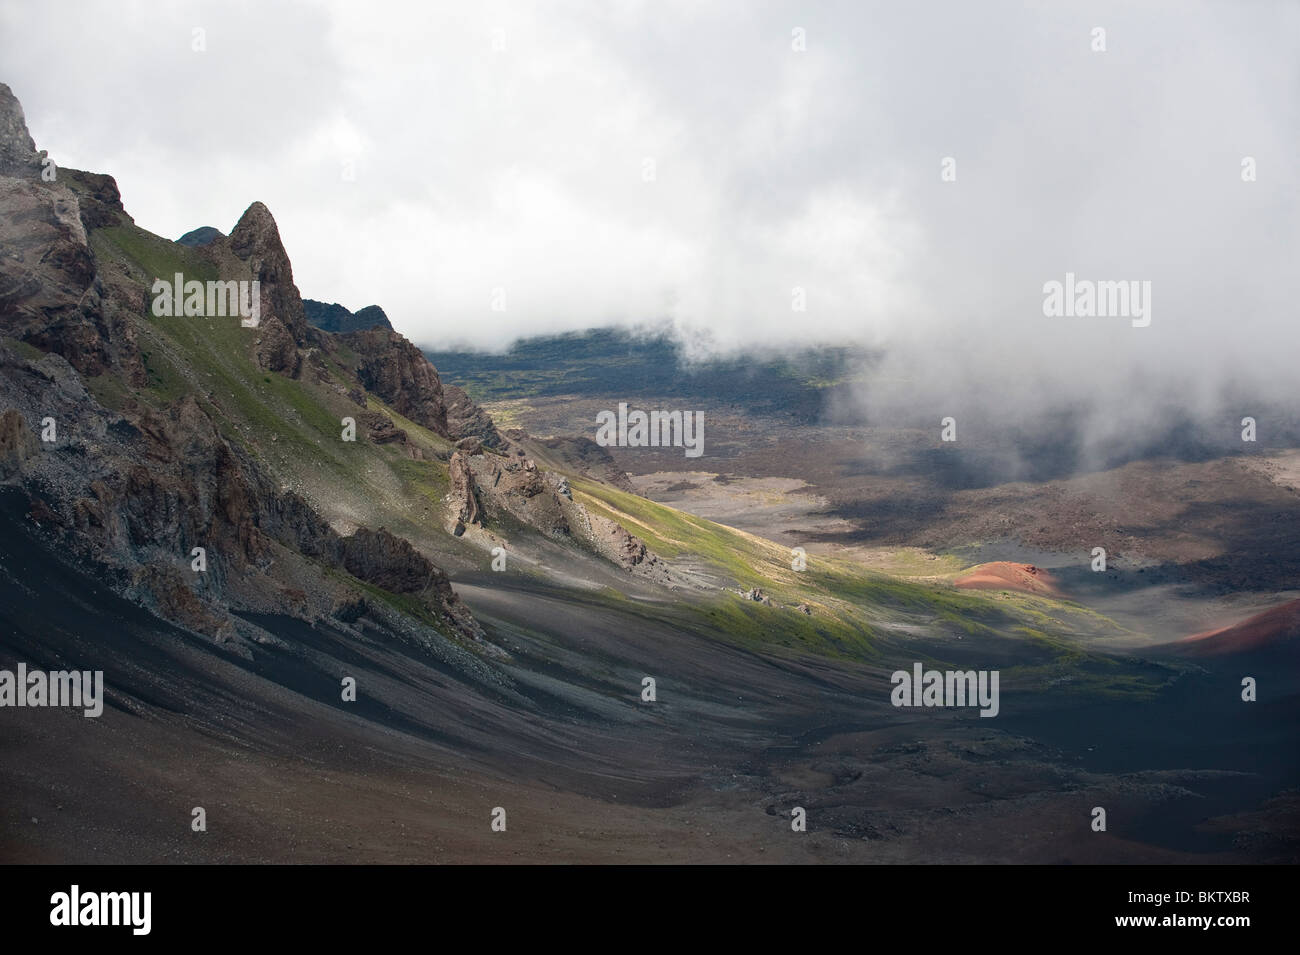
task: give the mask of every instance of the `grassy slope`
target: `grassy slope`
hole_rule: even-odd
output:
[[[370,399],[369,409],[387,412],[427,460],[411,460],[397,444],[382,446],[368,442],[360,425],[355,443],[342,441],[342,417],[356,418],[361,409],[307,369],[299,381],[259,369],[252,355],[258,331],[241,327],[237,318],[156,317],[149,310],[136,325],[149,383],[133,390],[110,374],[87,380],[87,386],[104,405],[120,408],[129,400],[161,410],[187,393],[194,396],[226,438],[256,456],[279,482],[310,500],[345,534],[354,525],[385,526],[433,552],[446,545],[440,519],[441,500],[448,487],[447,466],[435,456],[448,453],[449,442]],[[169,277],[177,272],[202,281],[217,278],[217,269],[208,256],[126,224],[92,233],[94,252],[102,264],[120,269],[127,279],[149,287],[155,277]],[[332,357],[325,360],[332,381],[346,384],[349,375]],[[388,602],[409,612],[395,597]],[[346,362],[351,356],[342,348],[339,357]]]
[[[577,499],[595,512],[620,522],[663,557],[701,559],[745,588],[760,586],[780,607],[769,607],[728,592],[704,601],[702,612],[714,624],[743,639],[863,659],[897,658],[907,641],[905,628],[920,628],[928,637],[944,640],[973,637],[1004,646],[1017,662],[1007,670],[1017,686],[1111,693],[1146,692],[1166,683],[1172,674],[1163,668],[1131,668],[1109,655],[1086,649],[1086,645],[1124,632],[1108,619],[1077,604],[1021,594],[998,595],[959,591],[942,582],[925,583],[866,570],[850,561],[809,556],[803,572],[791,569],[791,551],[772,542],[576,476],[569,481]],[[800,602],[814,609],[811,618],[793,609]]]
[[[430,460],[413,462],[396,445],[376,446],[366,441],[363,432],[355,443],[342,441],[342,417],[356,417],[360,409],[327,384],[317,383],[309,370],[298,381],[259,369],[251,353],[258,331],[241,327],[237,318],[156,317],[149,313],[140,323],[141,346],[149,376],[148,387],[131,392],[130,398],[160,408],[185,394],[193,394],[212,416],[225,436],[250,450],[285,484],[309,494],[327,489],[359,511],[372,510],[366,502],[413,494],[439,497],[447,485],[446,468],[433,455],[447,451],[450,443],[370,398],[369,408],[387,413]],[[201,281],[216,277],[216,268],[202,252],[161,239],[131,225],[98,231],[95,235],[96,254],[119,264],[147,284],[155,275],[168,276],[177,271]],[[90,385],[111,399],[117,383],[92,378]],[[334,381],[345,383],[348,375],[331,357],[325,360]]]

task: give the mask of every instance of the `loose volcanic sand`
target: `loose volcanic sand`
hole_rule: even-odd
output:
[[[1192,656],[1206,656],[1250,652],[1287,644],[1293,653],[1300,643],[1300,600],[1294,600],[1250,617],[1234,625],[1195,634],[1176,644],[1172,648]]]

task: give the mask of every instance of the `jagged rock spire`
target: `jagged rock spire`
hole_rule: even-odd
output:
[[[263,298],[262,310],[263,322],[278,318],[298,345],[307,345],[309,340],[309,327],[299,291],[294,283],[291,263],[282,243],[276,222],[265,204],[255,200],[244,213],[227,239],[230,250],[239,258],[249,264],[255,278],[260,279]]]

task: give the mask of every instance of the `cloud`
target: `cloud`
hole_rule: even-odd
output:
[[[114,173],[139,224],[171,238],[204,223],[228,230],[251,200],[264,200],[276,215],[304,295],[351,306],[381,303],[400,330],[422,344],[502,347],[515,337],[612,323],[672,322],[686,341],[722,350],[851,341],[884,349],[902,401],[969,401],[994,389],[1026,404],[1181,388],[1212,397],[1245,380],[1280,395],[1294,377],[1300,154],[1300,9],[1286,4],[775,4],[523,4],[324,3],[208,5],[141,2],[109,9],[91,2],[0,3],[0,56],[40,145],[62,163]],[[1070,271],[1084,278],[1153,282],[1153,323],[1044,317],[1042,285]],[[1244,156],[1257,161],[1258,182],[1241,181]],[[192,51],[193,28],[206,29],[207,52]],[[957,181],[941,181],[943,158],[956,160]],[[1097,26],[1106,29],[1106,52],[1091,49]]]

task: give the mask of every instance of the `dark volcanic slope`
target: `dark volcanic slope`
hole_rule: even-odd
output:
[[[32,546],[26,518],[8,507],[0,525],[0,666],[103,668],[110,702],[97,721],[65,710],[7,709],[0,730],[0,859],[7,861],[686,861],[1134,861],[1294,859],[1293,808],[1281,791],[1296,784],[1297,687],[1270,687],[1270,701],[1243,708],[1222,674],[1194,678],[1151,705],[1073,709],[1064,697],[1028,698],[1004,690],[1003,721],[889,708],[885,673],[858,665],[760,653],[617,606],[494,575],[459,588],[512,663],[492,663],[450,649],[430,656],[384,632],[261,616],[268,640],[244,658],[164,623]],[[1091,833],[1088,813],[1095,804],[1109,808],[1110,832]],[[789,809],[808,809],[809,832],[790,831]],[[490,812],[499,805],[508,811],[508,832],[491,833]],[[192,833],[189,813],[198,805],[207,810],[208,832]],[[341,677],[358,679],[358,702],[340,701]],[[640,702],[641,678],[657,678],[657,703]],[[1246,810],[1251,818],[1200,825],[1205,818]]]

